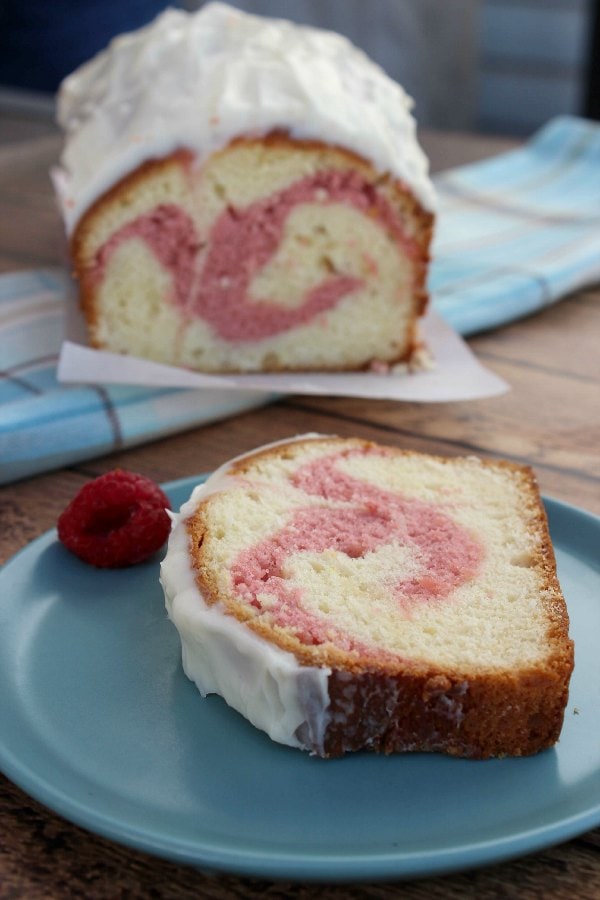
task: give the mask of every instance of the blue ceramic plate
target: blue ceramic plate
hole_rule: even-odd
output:
[[[422,876],[499,861],[565,840],[600,824],[600,577],[597,554],[600,543],[600,519],[549,499],[547,503],[563,589],[568,602],[576,648],[576,667],[562,736],[557,748],[531,758],[477,762],[423,754],[382,757],[359,754],[327,762],[273,743],[215,697],[203,700],[181,670],[178,636],[165,614],[156,560],[136,568],[114,572],[93,570],[69,555],[50,532],[26,547],[0,573],[0,764],[8,777],[51,809],[94,832],[139,849],[208,869],[265,877],[313,880],[362,880]],[[167,486],[175,508],[187,497],[196,480],[188,479]]]

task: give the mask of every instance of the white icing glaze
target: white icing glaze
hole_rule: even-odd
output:
[[[200,162],[238,135],[261,135],[275,129],[285,129],[298,139],[316,139],[350,149],[406,183],[428,210],[435,206],[427,161],[416,140],[411,98],[383,70],[340,34],[246,14],[220,3],[210,3],[194,13],[169,8],[148,26],[114,39],[106,49],[65,79],[58,94],[58,118],[67,135],[60,168],[52,174],[68,231],[72,230],[81,214],[107,189],[146,159],[161,157],[183,146],[195,152]]]
[[[191,562],[186,521],[202,500],[232,483],[235,479],[228,474],[233,464],[248,454],[244,454],[221,467],[203,484],[197,486],[178,514],[171,514],[173,523],[166,556],[161,566],[160,580],[164,591],[167,613],[178,631],[182,646],[182,662],[185,673],[197,686],[202,696],[216,692],[232,707],[277,742],[322,753],[324,735],[329,719],[328,669],[301,665],[293,654],[283,650],[263,639],[218,606],[207,605],[197,584]],[[265,445],[261,450],[287,441]],[[318,437],[314,433],[301,438]]]

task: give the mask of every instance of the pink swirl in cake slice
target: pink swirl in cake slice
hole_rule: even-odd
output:
[[[96,255],[93,279],[102,279],[113,254],[126,240],[137,239],[143,241],[160,264],[171,276],[172,290],[170,299],[182,312],[187,320],[200,318],[209,323],[218,337],[231,342],[251,342],[270,337],[311,322],[319,315],[332,309],[364,283],[361,279],[342,272],[333,272],[308,290],[299,305],[290,307],[252,295],[252,281],[274,257],[282,243],[287,220],[294,209],[305,204],[344,204],[357,210],[385,229],[406,255],[413,256],[417,253],[415,243],[405,235],[400,221],[389,202],[356,172],[329,170],[304,178],[266,198],[258,200],[244,208],[228,207],[218,216],[205,240],[201,238],[190,215],[175,203],[160,205],[121,227],[105,242]]]
[[[400,560],[392,578],[388,575],[381,588],[394,598],[399,614],[410,615],[415,605],[449,599],[453,592],[476,575],[483,557],[483,548],[471,534],[437,505],[382,488],[344,472],[338,463],[362,453],[385,455],[380,451],[352,449],[304,464],[292,475],[291,482],[310,497],[328,501],[328,505],[309,505],[296,509],[286,525],[268,538],[241,552],[231,568],[232,582],[238,597],[255,608],[259,614],[265,613],[275,625],[293,632],[304,644],[316,645],[330,641],[345,649],[365,650],[364,642],[341,631],[327,615],[318,615],[304,603],[303,589],[289,577],[289,562],[301,554],[334,551],[352,560],[364,558],[384,547],[406,548],[418,563],[405,575]]]

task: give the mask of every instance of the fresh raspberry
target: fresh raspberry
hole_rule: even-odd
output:
[[[144,476],[123,470],[115,469],[84,485],[58,519],[58,537],[69,550],[86,562],[101,568],[116,568],[136,564],[148,558],[164,544],[170,531],[170,520],[166,510],[170,505],[168,498],[152,480]]]

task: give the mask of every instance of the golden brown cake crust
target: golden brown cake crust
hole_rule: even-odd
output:
[[[324,756],[337,757],[349,751],[365,749],[386,753],[411,751],[442,752],[461,757],[482,759],[501,756],[522,756],[534,754],[555,744],[560,734],[568,695],[568,686],[573,664],[570,646],[566,645],[547,665],[544,671],[536,669],[510,674],[476,675],[460,680],[440,672],[388,676],[370,672],[349,677],[346,672],[334,671],[329,679],[330,712],[331,718],[325,737]],[[349,700],[353,710],[347,713]]]
[[[73,269],[72,273],[78,284],[78,301],[89,331],[89,341],[91,346],[101,348],[101,343],[94,337],[98,316],[98,310],[95,279],[90,274],[94,264],[94,234],[98,223],[112,207],[121,205],[126,207],[137,190],[148,178],[165,173],[174,168],[185,170],[192,165],[193,153],[183,149],[174,152],[165,158],[147,160],[115,184],[93,203],[78,222],[69,242],[69,251]]]
[[[238,146],[258,146],[277,149],[292,149],[297,152],[322,153],[326,162],[329,153],[334,153],[338,164],[359,171],[374,188],[385,195],[410,226],[409,238],[417,249],[414,259],[414,271],[412,295],[413,313],[409,339],[405,350],[394,359],[385,361],[389,365],[410,361],[421,347],[417,324],[427,308],[428,296],[426,283],[434,221],[434,215],[422,207],[408,186],[386,173],[380,173],[368,162],[351,151],[312,140],[295,140],[283,131],[274,131],[261,138],[239,137],[214,154],[215,158]],[[90,345],[102,350],[104,343],[98,337],[99,307],[97,282],[94,276],[95,252],[95,236],[99,224],[116,209],[126,210],[135,194],[149,179],[168,175],[169,171],[193,172],[195,164],[193,152],[183,148],[163,158],[148,160],[126,176],[93,203],[77,224],[70,240],[70,254],[74,277],[79,287],[79,304],[87,325]],[[278,372],[295,371],[296,367],[275,362],[264,364],[263,371]],[[319,370],[328,371],[357,370],[356,365],[318,365]],[[375,360],[369,360],[358,368],[367,370]],[[219,370],[233,373],[238,370],[233,365]]]
[[[569,636],[568,614],[556,575],[555,559],[544,510],[532,469],[506,461],[478,460],[482,466],[498,467],[519,480],[524,503],[528,507],[532,525],[540,537],[537,564],[541,577],[540,603],[546,620],[548,655],[538,664],[525,666],[515,671],[481,671],[474,667],[452,668],[410,661],[390,663],[384,660],[376,667],[338,649],[328,647],[320,661],[311,647],[310,652],[294,637],[253,620],[244,604],[228,603],[228,611],[265,639],[294,654],[302,664],[330,666],[329,686],[330,706],[323,755],[334,758],[352,750],[367,749],[385,753],[408,751],[439,751],[470,758],[530,755],[553,745],[560,735],[574,660],[574,648]],[[207,526],[205,513],[210,496],[187,521],[191,554],[200,591],[209,606],[219,600],[214,579],[205,564],[202,548]],[[306,442],[300,441],[268,447],[234,462],[229,474],[244,477],[259,461],[274,457],[294,458]],[[375,443],[358,439],[324,438],[320,441],[328,452],[347,447],[377,448]],[[384,448],[392,454],[417,458],[425,455],[392,447]],[[435,457],[444,464],[453,465],[453,457]]]

